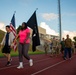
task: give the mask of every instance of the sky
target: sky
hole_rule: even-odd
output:
[[[37,13],[36,11],[37,17],[37,19],[38,25],[48,30],[48,28],[50,28],[49,31],[46,32],[50,32],[50,30],[53,30],[56,34],[59,33],[59,22],[58,9],[59,11],[58,6],[58,0],[0,0],[0,23],[4,23],[5,25],[9,24],[13,15],[14,11],[16,11],[16,17],[15,15],[16,23],[16,27],[17,27],[23,23],[21,22],[27,22],[28,20],[36,9],[37,8],[38,8]],[[61,18],[62,30],[63,34],[65,32],[74,32],[75,34],[76,30],[76,0],[60,0],[61,4]]]

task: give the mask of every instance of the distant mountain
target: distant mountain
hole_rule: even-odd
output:
[[[0,31],[0,44],[4,36],[5,32],[1,30]]]

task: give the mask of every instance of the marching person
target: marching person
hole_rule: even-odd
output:
[[[70,60],[72,56],[72,41],[69,37],[69,35],[65,36],[68,38],[65,39],[65,43],[64,56],[64,60],[68,59],[67,58],[67,55],[68,53]]]
[[[60,42],[57,38],[56,40],[57,44],[56,49],[56,55],[57,57],[60,53],[60,49],[61,45],[60,47]]]
[[[48,54],[49,46],[48,42],[49,41],[45,40],[44,45],[45,54],[47,55]]]
[[[4,46],[2,50],[2,54],[3,53],[6,58],[7,56],[7,62],[6,66],[12,65],[11,64],[11,55],[10,54],[13,41],[15,37],[14,36],[10,29],[10,26],[6,26],[6,30],[7,32],[4,37],[0,45],[2,46],[3,44]]]
[[[57,39],[56,41],[55,36],[52,40],[52,45],[51,56],[54,56],[56,52],[57,53],[56,51],[57,49]]]
[[[61,47],[61,53],[64,54],[65,44],[65,39],[63,37],[61,43],[60,41]]]
[[[18,69],[23,68],[23,55],[28,61],[29,59],[30,66],[33,66],[33,60],[29,57],[28,53],[30,42],[30,29],[28,28],[26,23],[24,21],[22,24],[22,27],[20,31],[19,32],[19,33],[15,39],[14,42],[19,38],[19,43],[18,47],[19,55],[19,66],[17,67]]]

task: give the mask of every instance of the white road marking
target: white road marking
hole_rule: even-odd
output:
[[[30,75],[35,75],[40,73],[46,70],[56,66],[66,61],[64,60],[55,64],[45,68],[32,74]]]

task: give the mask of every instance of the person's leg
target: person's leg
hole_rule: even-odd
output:
[[[9,56],[5,53],[2,54],[6,57],[7,57]]]
[[[22,50],[22,47],[23,45],[19,43],[18,47],[19,57],[19,62],[23,62]]]
[[[10,66],[11,64],[11,58],[10,53],[7,53],[7,62],[6,66]]]
[[[6,57],[8,57],[7,52],[7,47],[5,45],[2,50],[3,55]]]
[[[55,56],[57,57],[57,47],[54,48],[55,52]]]
[[[61,48],[61,52],[63,55],[63,52],[64,48],[62,46]]]
[[[46,55],[46,48],[44,48],[45,53]]]
[[[23,45],[19,43],[18,47],[19,57],[19,66],[17,67],[18,69],[23,68],[23,62],[22,51],[22,47]]]
[[[53,48],[51,48],[51,58],[53,55]]]
[[[56,55],[56,51],[54,46],[53,48],[53,55],[54,57]]]
[[[63,48],[61,54],[62,52],[62,57],[64,57],[64,52],[65,48]]]
[[[64,59],[68,58],[67,57],[67,48],[65,48],[64,51]]]
[[[30,58],[28,54],[29,46],[29,44],[24,44],[23,47],[23,51],[22,49],[23,53],[22,51],[24,57],[28,60],[30,60]]]
[[[7,58],[7,64],[4,66],[8,66],[11,65],[10,60],[10,56],[11,58],[10,53],[11,49],[10,46],[7,46],[5,45],[2,51],[3,55]]]
[[[45,53],[47,56],[47,48],[45,48]]]
[[[59,47],[56,47],[56,55],[57,57],[60,53],[60,51]]]
[[[8,59],[7,59],[10,63],[11,61],[11,53],[10,55],[11,50],[10,46],[8,46],[7,55]]]
[[[60,53],[60,49],[58,45],[57,50],[57,57]]]
[[[3,53],[4,56],[7,57],[7,61],[10,61],[11,57],[10,53],[6,54],[7,53]]]
[[[70,57],[71,59],[72,53],[72,52],[71,48],[68,48],[69,59]]]
[[[29,59],[30,66],[33,66],[33,60],[31,59],[30,58],[28,54],[29,46],[29,44],[24,44],[23,47],[23,55],[28,61]]]
[[[7,59],[10,63],[11,56],[9,52],[7,55],[8,59]]]
[[[55,55],[57,58],[57,47],[55,47]]]
[[[10,60],[8,59],[8,57],[9,59],[8,54],[4,53],[3,54],[7,59],[8,62]]]

